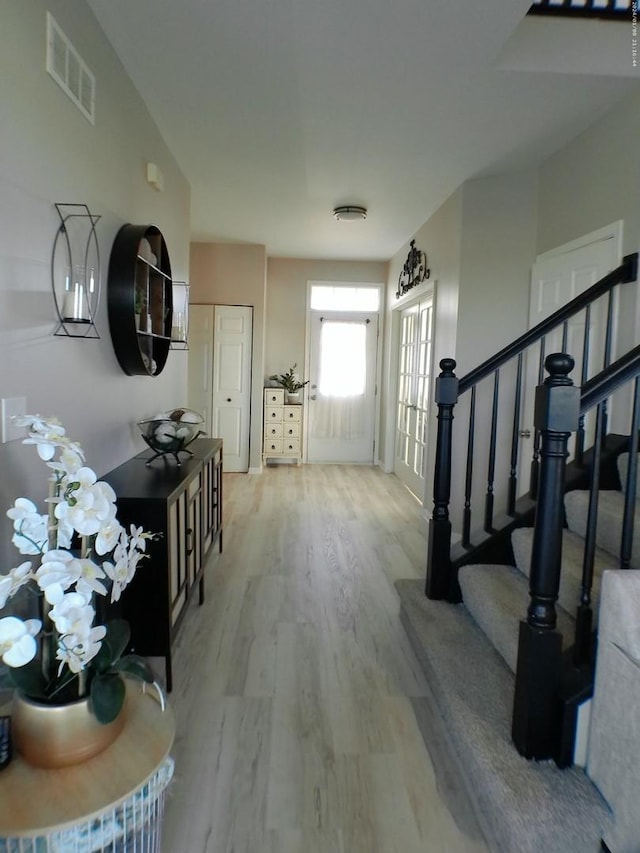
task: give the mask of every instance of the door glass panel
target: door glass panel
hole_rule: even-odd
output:
[[[366,326],[362,323],[346,323],[325,321],[322,325],[321,334],[319,392],[325,397],[342,398],[362,395],[365,389],[366,373]]]

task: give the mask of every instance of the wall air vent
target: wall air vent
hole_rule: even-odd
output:
[[[83,114],[91,123],[95,125],[95,77],[50,13],[47,13],[47,71],[65,92]]]

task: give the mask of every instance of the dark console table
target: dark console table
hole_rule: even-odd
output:
[[[111,485],[117,495],[118,519],[126,528],[131,523],[162,536],[147,544],[148,558],[140,561],[134,578],[121,597],[121,613],[131,626],[131,651],[144,656],[165,657],[167,692],[172,690],[172,644],[197,583],[200,605],[204,602],[205,586],[204,568],[216,542],[222,553],[222,439],[196,439],[189,447],[194,456],[181,455],[181,465],[171,457],[157,458],[147,467],[152,451],[145,451],[106,474],[103,479]]]

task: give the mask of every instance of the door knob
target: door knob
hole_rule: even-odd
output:
[[[316,400],[316,396],[314,393],[313,395],[309,395],[309,399],[312,400]]]
[[[530,438],[531,436],[531,430],[529,429],[524,429],[519,432],[520,437],[525,438]]]

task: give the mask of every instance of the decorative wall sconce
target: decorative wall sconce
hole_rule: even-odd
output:
[[[425,253],[415,247],[415,240],[411,240],[410,245],[410,250],[399,277],[398,286],[396,293],[396,298],[399,298],[411,289],[426,280],[430,278],[430,270],[427,266],[427,257]]]
[[[173,304],[172,309],[171,342],[170,349],[188,350],[188,325],[189,303],[189,291],[190,287],[187,282],[177,281],[172,281],[172,300]]]
[[[54,204],[61,221],[53,245],[51,269],[53,297],[59,323],[54,333],[59,336],[100,338],[95,323],[100,295],[100,259],[96,228],[100,216],[92,214],[85,204]]]

